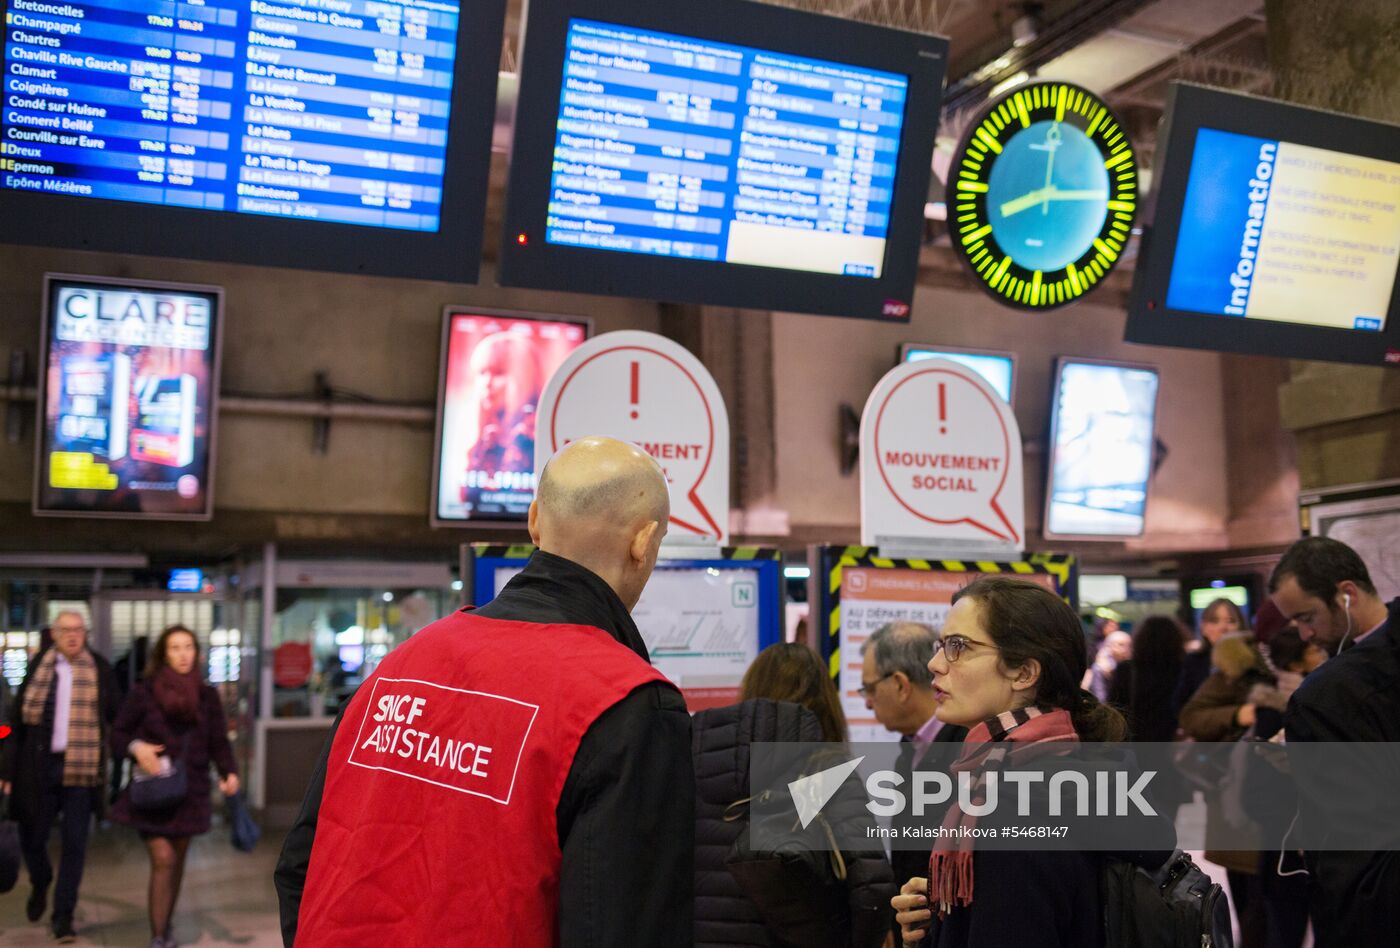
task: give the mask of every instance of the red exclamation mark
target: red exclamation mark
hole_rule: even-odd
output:
[[[946,387],[945,383],[939,383],[938,387],[939,399],[939,410],[940,434],[947,434],[946,422],[947,418],[946,395]]]
[[[631,412],[631,418],[635,420],[638,416],[637,406],[639,397],[639,362],[633,361],[631,364],[631,385],[630,404],[634,406]]]

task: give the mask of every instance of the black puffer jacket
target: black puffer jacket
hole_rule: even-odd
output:
[[[822,742],[821,728],[814,713],[794,703],[757,699],[726,707],[702,711],[693,718],[692,744],[697,785],[695,868],[695,948],[726,948],[730,946],[775,946],[757,910],[725,866],[725,859],[747,820],[724,821],[724,811],[730,804],[749,796],[750,744],[757,742]],[[846,853],[850,948],[877,948],[888,931],[886,916],[890,898],[897,892],[884,852]],[[858,792],[846,793],[844,787],[823,810],[839,826],[844,814],[864,809],[865,801]]]

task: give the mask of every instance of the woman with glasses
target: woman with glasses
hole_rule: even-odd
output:
[[[1079,619],[1061,598],[1038,584],[1000,577],[983,577],[958,592],[943,627],[940,646],[930,662],[942,720],[971,729],[954,770],[978,773],[998,744],[1022,745],[1122,741],[1127,733],[1123,717],[1080,688],[1087,664]],[[892,900],[906,946],[923,942],[942,948],[999,948],[1006,945],[1087,948],[1105,944],[1104,923],[1100,895],[1101,855],[1093,852],[977,850],[966,843],[939,842],[930,857],[929,876],[905,880],[900,894]],[[951,829],[975,827],[976,819],[954,806],[943,827]],[[1142,856],[1145,864],[1161,865],[1169,851]]]

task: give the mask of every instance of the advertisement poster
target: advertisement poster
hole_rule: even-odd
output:
[[[40,438],[35,513],[207,519],[211,513],[211,453],[217,385],[217,345],[222,291],[217,288],[50,277],[47,282],[47,312],[43,385],[40,402]]]
[[[840,643],[841,666],[837,683],[852,742],[895,741],[899,735],[884,728],[867,707],[861,693],[863,666],[862,647],[874,632],[890,622],[907,621],[925,624],[939,631],[950,608],[953,594],[983,574],[975,572],[947,572],[908,568],[846,567],[841,570],[840,593]],[[1056,592],[1055,577],[1047,574],[1026,574],[1015,577],[1041,583]]]
[[[1149,368],[1066,361],[1061,367],[1054,408],[1051,467],[1045,530],[1048,535],[1137,536],[1143,533],[1148,484],[1152,465],[1155,413],[1159,380],[1157,372]]]
[[[534,461],[538,402],[546,383],[565,358],[587,338],[586,323],[448,310],[446,316],[443,381],[440,390],[440,432],[435,510],[437,521],[524,519],[534,495]]]

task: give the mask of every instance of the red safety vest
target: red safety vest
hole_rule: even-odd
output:
[[[496,620],[459,612],[430,625],[393,651],[354,695],[332,745],[296,938],[297,947],[369,945],[420,946],[558,946],[558,900],[561,854],[555,811],[582,736],[602,713],[644,683],[667,680],[634,652],[598,628]]]

